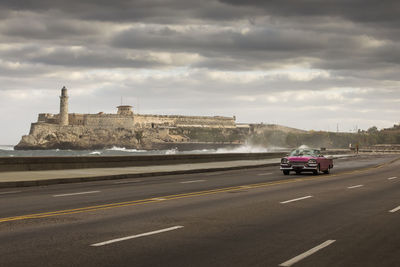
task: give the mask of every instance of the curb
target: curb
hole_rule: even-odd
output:
[[[4,182],[0,182],[0,188],[27,187],[60,184],[87,182],[122,179],[135,178],[145,177],[162,176],[182,174],[186,174],[205,173],[219,171],[234,170],[245,169],[249,169],[262,167],[279,166],[280,162],[275,163],[271,163],[256,165],[248,165],[229,167],[202,169],[180,170],[174,171],[152,172],[141,173],[123,174],[101,176],[83,177],[61,178],[47,179],[31,181],[22,181]]]

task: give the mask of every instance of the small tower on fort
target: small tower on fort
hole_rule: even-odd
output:
[[[132,106],[128,105],[121,105],[117,107],[118,109],[117,114],[120,115],[127,116],[131,116],[133,115]]]
[[[67,88],[64,86],[61,91],[60,102],[60,106],[59,125],[61,126],[65,126],[69,124],[68,115],[68,101]]]

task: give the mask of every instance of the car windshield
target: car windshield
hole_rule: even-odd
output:
[[[313,156],[318,157],[316,156],[320,155],[320,151],[319,150],[311,149],[294,149],[290,154],[290,156]]]

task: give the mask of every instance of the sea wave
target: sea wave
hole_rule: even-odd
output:
[[[0,150],[11,151],[13,151],[14,150],[14,146],[10,145],[0,145]]]
[[[168,149],[170,150],[166,150],[164,153],[167,155],[171,155],[179,153],[178,152],[178,150],[176,149]]]
[[[282,151],[287,151],[288,149],[277,147],[266,147],[250,145],[244,145],[239,147],[231,148],[207,149],[202,149],[187,151],[180,151],[176,148],[165,150],[150,150],[128,149],[124,147],[113,147],[108,149],[86,150],[62,150],[58,149],[50,150],[14,150],[12,145],[2,145],[0,148],[0,157],[56,157],[60,156],[67,157],[92,156],[107,156],[146,155],[164,155],[187,154],[203,154],[226,153],[260,153]]]
[[[115,146],[113,147],[105,150],[112,151],[118,151],[131,153],[134,152],[149,152],[145,150],[132,149],[128,149],[124,147],[117,147]]]
[[[243,146],[232,148],[223,148],[217,149],[215,153],[263,153],[272,151],[268,148],[259,146],[245,145],[243,145]]]

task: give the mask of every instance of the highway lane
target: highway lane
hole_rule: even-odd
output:
[[[199,180],[209,181],[210,177],[195,175],[186,179],[179,177],[156,180],[148,184],[112,187],[108,193],[103,195],[108,197],[130,187],[132,199],[148,196],[160,199],[151,203],[38,219],[0,223],[0,266],[183,266],[225,265],[242,266],[278,266],[329,240],[336,240],[332,244],[297,262],[294,266],[392,266],[400,261],[399,253],[400,241],[398,230],[400,211],[391,212],[400,205],[400,184],[398,179],[388,179],[398,176],[399,161],[379,168],[338,175],[323,175],[315,177],[305,175],[289,177],[295,182],[279,183],[288,179],[272,168],[256,169],[222,173],[212,176],[213,186]],[[99,197],[98,193],[54,197],[72,189],[77,185],[67,185],[65,189],[61,186],[41,188],[28,192],[24,203],[28,203],[29,197],[44,201],[63,199],[62,205],[49,203],[53,207],[64,207],[69,200],[74,207],[79,200],[83,206],[88,198]],[[163,200],[161,192],[173,192],[178,195],[193,190],[211,190],[222,185],[235,186],[239,184],[243,187],[205,195]],[[104,183],[89,185],[80,192],[103,191],[111,186]],[[97,247],[91,245],[132,236],[133,238]],[[121,193],[110,200],[127,200],[129,196]],[[2,195],[10,203],[17,198],[11,193]],[[274,182],[256,188],[253,182]],[[199,181],[182,185],[182,181]],[[88,204],[99,204],[93,198]],[[337,168],[336,172],[351,170]],[[343,167],[351,161],[342,161]],[[34,204],[32,212],[38,211]],[[163,231],[177,226],[175,230]],[[166,190],[170,187],[184,187]]]
[[[231,186],[239,186],[248,184],[282,180],[288,178],[283,176],[278,167],[269,167],[267,168],[262,168],[205,173],[139,178],[71,184],[66,184],[38,187],[6,189],[0,190],[0,205],[1,217],[7,217],[30,213],[43,212],[64,209],[71,209],[95,205],[143,199],[166,195],[179,194],[203,190],[209,190]],[[390,156],[369,157],[371,156],[360,157],[356,159],[340,159],[335,161],[336,166],[332,171],[333,174],[371,166],[385,162],[397,156]]]

